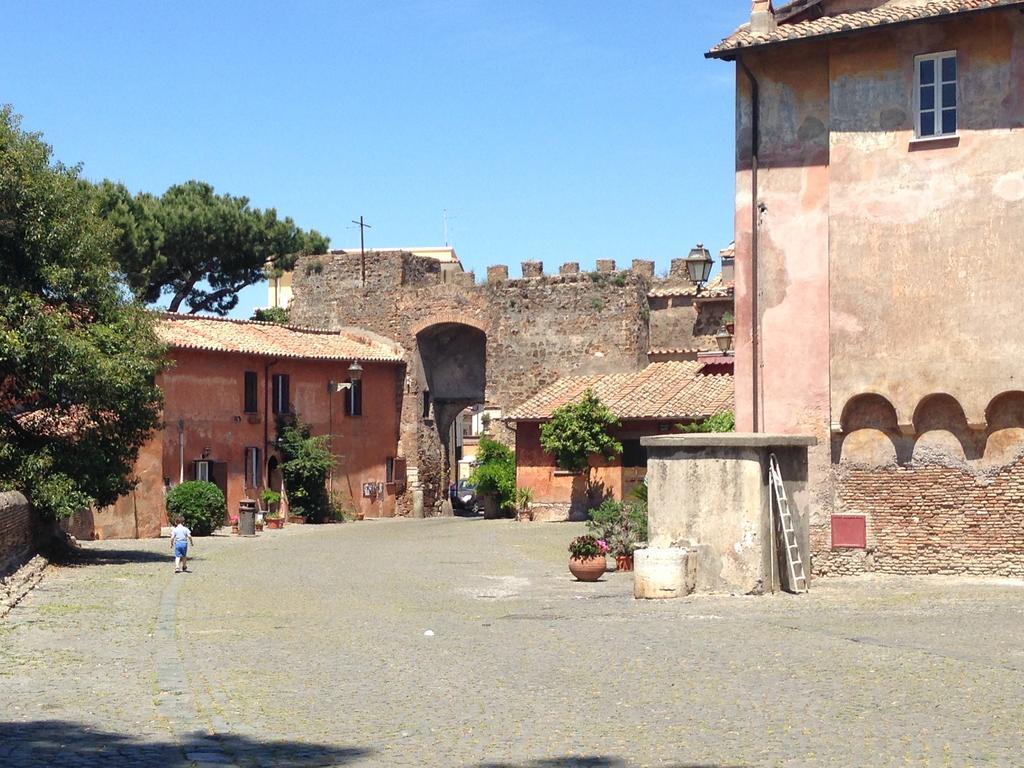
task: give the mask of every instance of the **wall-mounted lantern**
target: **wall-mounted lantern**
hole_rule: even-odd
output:
[[[360,381],[364,370],[358,361],[353,361],[351,365],[348,368],[349,377],[353,381]]]
[[[699,242],[696,247],[691,250],[686,260],[686,265],[690,282],[699,287],[709,280],[711,271],[713,264],[713,260],[708,250]]]
[[[731,349],[733,341],[733,337],[723,325],[715,336],[715,339],[719,349],[722,353],[726,353]]]

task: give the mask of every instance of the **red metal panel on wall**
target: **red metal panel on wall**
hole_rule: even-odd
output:
[[[832,548],[857,548],[862,549],[866,548],[866,518],[862,516],[833,515],[831,519],[832,541]]]

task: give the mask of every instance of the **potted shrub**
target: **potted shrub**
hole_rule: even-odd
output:
[[[208,536],[226,519],[226,502],[223,494],[217,485],[204,481],[187,481],[172,488],[167,492],[166,505],[168,514],[171,519],[180,514],[184,518],[185,524],[191,531],[194,536]]]
[[[268,517],[277,513],[278,507],[281,497],[280,493],[266,487],[260,494],[260,499],[263,503]]]
[[[514,454],[506,445],[483,437],[480,442],[477,457],[477,464],[469,480],[483,502],[485,519],[495,519],[506,513],[514,513],[516,506],[516,471]]]
[[[733,313],[729,312],[725,312],[722,318],[722,323],[730,335],[734,335],[734,318]]]
[[[634,494],[635,502],[618,502],[612,499],[607,499],[598,507],[591,511],[587,526],[597,538],[606,542],[616,561],[616,570],[626,572],[633,570],[633,553],[647,537],[647,520],[646,505],[639,492]],[[642,486],[645,496],[646,485]]]
[[[267,515],[265,519],[266,529],[282,529],[284,521],[280,514],[275,512],[275,513]]]
[[[515,501],[516,519],[519,521],[533,521],[533,516],[531,508],[534,496],[532,489],[528,488],[517,488],[515,494]]]
[[[575,538],[569,545],[570,558],[569,563],[569,570],[576,579],[582,581],[598,581],[606,569],[606,560],[605,556],[609,549],[606,542],[588,534]]]

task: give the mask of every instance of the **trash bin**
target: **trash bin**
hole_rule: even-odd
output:
[[[239,504],[239,534],[243,536],[255,536],[255,519],[257,506],[255,500],[242,499]]]

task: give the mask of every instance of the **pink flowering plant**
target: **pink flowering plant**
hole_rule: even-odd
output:
[[[593,557],[602,556],[609,552],[609,547],[606,541],[602,539],[598,539],[591,535],[584,535],[576,538],[571,542],[568,549],[572,557],[576,559],[585,559]]]

